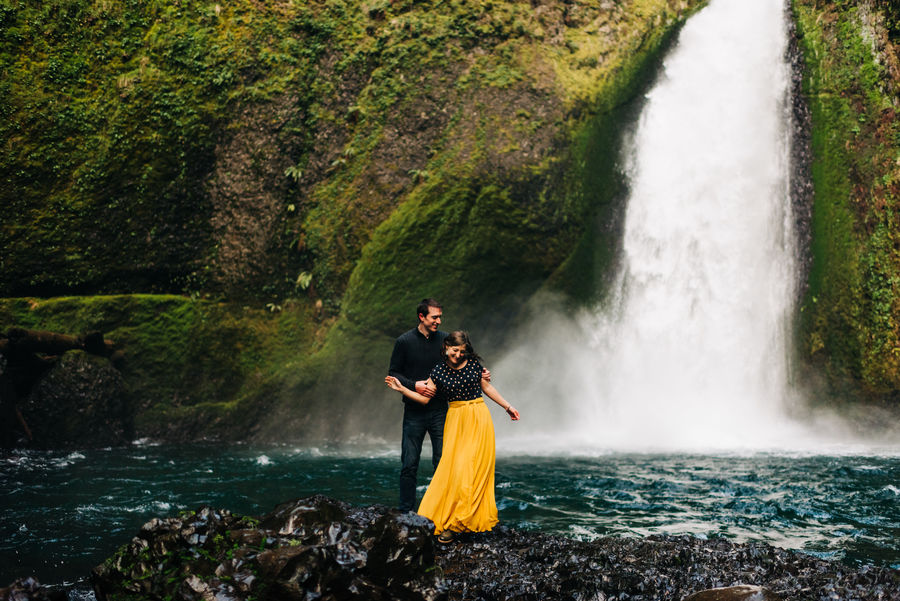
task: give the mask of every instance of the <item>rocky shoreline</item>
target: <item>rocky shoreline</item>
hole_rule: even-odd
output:
[[[322,495],[286,502],[265,516],[253,518],[210,508],[145,524],[137,536],[92,572],[91,580],[98,601],[153,599],[236,601],[253,599],[294,600],[519,600],[699,600],[821,600],[900,601],[900,570],[868,566],[857,568],[758,543],[742,544],[720,539],[704,540],[690,537],[604,538],[588,542],[499,526],[489,533],[461,535],[450,545],[437,544],[427,519],[379,506],[360,508]],[[0,599],[65,599],[56,591],[47,591],[32,581],[19,581],[7,589],[0,589]]]

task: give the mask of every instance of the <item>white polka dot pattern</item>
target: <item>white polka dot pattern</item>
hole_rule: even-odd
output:
[[[469,360],[463,368],[458,370],[452,368],[443,362],[435,366],[431,373],[431,377],[440,392],[448,402],[471,400],[482,396],[481,379],[483,368],[478,361]]]

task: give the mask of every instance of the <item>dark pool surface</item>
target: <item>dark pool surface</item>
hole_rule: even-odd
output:
[[[596,456],[511,457],[500,455],[497,462],[497,500],[503,524],[547,531],[587,540],[601,536],[639,536],[652,533],[689,534],[700,537],[722,536],[737,541],[764,541],[780,547],[844,561],[900,567],[900,457],[892,455],[803,455],[761,453],[743,455],[665,454],[608,454]],[[68,452],[22,452],[0,457],[0,587],[21,576],[34,576],[45,585],[81,582],[93,567],[134,536],[145,521],[208,505],[253,515],[265,513],[284,500],[321,493],[357,504],[394,504],[399,459],[393,448],[301,448],[289,446],[156,445],[138,444],[127,448]],[[426,469],[423,462],[421,473],[424,490]]]

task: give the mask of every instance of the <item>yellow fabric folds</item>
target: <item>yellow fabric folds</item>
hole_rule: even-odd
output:
[[[495,498],[495,443],[494,430],[489,410],[480,397],[472,401],[458,401],[450,403],[445,423],[442,456],[438,466],[420,504],[418,513],[435,523],[435,535],[447,530],[455,532],[480,532],[490,530],[499,521]]]

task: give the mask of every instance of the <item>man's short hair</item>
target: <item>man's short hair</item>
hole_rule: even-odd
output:
[[[421,301],[417,307],[417,317],[420,315],[427,316],[429,312],[429,308],[433,308],[442,309],[442,305],[438,301],[433,298],[426,298]]]

